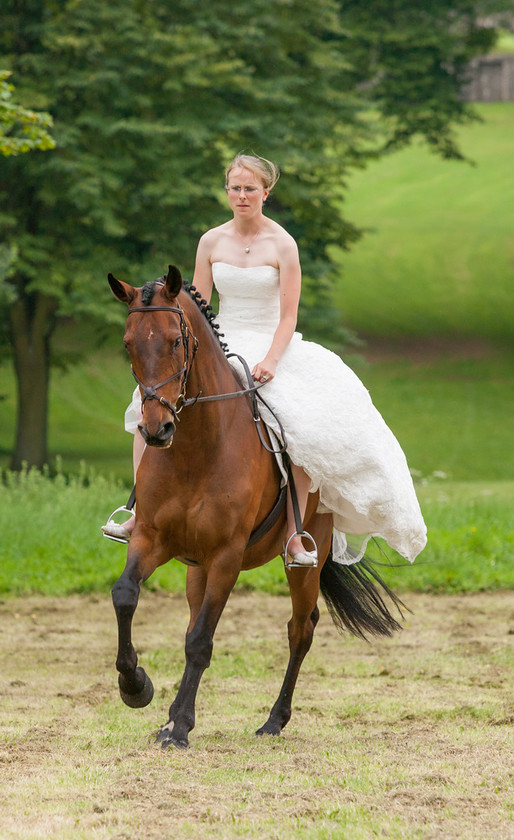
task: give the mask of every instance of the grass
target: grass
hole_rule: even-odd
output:
[[[514,512],[511,505],[514,494],[514,482],[471,482],[457,483],[441,479],[427,482],[417,490],[428,527],[428,545],[413,566],[379,570],[383,577],[395,589],[441,592],[474,591],[498,588],[514,589]],[[382,554],[371,546],[368,554],[379,561]],[[386,548],[387,555],[391,555],[390,550]]]
[[[0,595],[19,595],[31,593],[54,595],[108,591],[123,569],[126,555],[125,548],[102,538],[99,529],[107,514],[124,500],[125,489],[119,482],[94,474],[67,477],[61,473],[53,479],[34,470],[19,474],[7,473],[2,492],[0,527],[3,537],[0,552]],[[459,592],[507,588],[514,588],[514,517],[511,500],[514,494],[514,482],[455,483],[433,478],[419,485],[419,495],[429,531],[429,544],[414,566],[386,567],[379,571],[395,590],[441,591]],[[281,560],[277,559],[263,568],[242,574],[237,588],[283,595],[288,592]],[[156,571],[147,584],[148,588],[175,592],[184,590],[185,567],[173,561]],[[384,562],[383,550],[371,548],[370,555]],[[387,546],[386,553],[393,564],[402,562]]]
[[[65,371],[58,369],[52,370],[49,411],[49,447],[51,465],[58,457],[65,472],[79,472],[81,463],[86,460],[89,468],[106,476],[114,475],[128,486],[132,480],[132,437],[123,432],[123,417],[134,385],[127,359],[118,347],[110,347],[90,353],[85,360]],[[0,367],[0,426],[1,431],[0,464],[7,467],[14,442],[15,402],[15,382],[12,369],[7,363]],[[122,332],[120,328],[118,343],[121,347]]]
[[[496,54],[514,54],[514,33],[500,28],[498,39],[493,51]]]
[[[514,171],[508,164],[514,127],[514,103],[495,103],[476,107],[484,122],[467,126],[459,132],[463,152],[476,164],[444,161],[429,153],[424,146],[416,145],[371,164],[367,169],[352,176],[345,206],[346,217],[369,232],[349,254],[341,252],[341,278],[337,292],[337,301],[347,324],[361,334],[386,336],[473,335],[512,343],[512,324],[514,313],[511,279],[514,256],[514,208],[511,198],[514,188]]]
[[[478,358],[454,357],[443,352],[414,362],[398,353],[398,358],[384,361],[376,360],[373,364],[355,363],[354,368],[369,389],[375,404],[397,436],[416,475],[425,477],[442,472],[453,481],[508,480],[514,476],[514,450],[511,433],[512,417],[514,413],[514,348],[499,350],[490,349],[481,350]]]
[[[114,664],[116,637],[114,614],[107,598],[72,596],[68,599],[26,598],[7,602],[0,613],[0,662],[1,666],[0,753],[2,784],[0,792],[0,834],[4,840],[68,839],[87,840],[222,838],[371,840],[380,837],[402,840],[511,838],[514,801],[510,758],[513,707],[510,687],[513,657],[507,634],[513,619],[507,592],[464,596],[411,596],[412,613],[402,634],[367,644],[348,637],[340,638],[323,610],[312,648],[300,673],[292,719],[280,738],[256,738],[253,731],[264,721],[277,694],[287,661],[288,599],[239,594],[229,600],[217,632],[212,663],[202,681],[190,751],[163,751],[153,744],[152,732],[165,722],[183,665],[183,635],[187,620],[186,600],[148,592],[141,600],[134,622],[134,638],[143,667],[148,668],[157,691],[152,705],[139,711],[125,708],[118,697]]]

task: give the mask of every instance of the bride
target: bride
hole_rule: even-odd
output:
[[[295,330],[301,290],[301,268],[296,242],[281,226],[263,214],[263,206],[279,175],[276,165],[261,157],[239,154],[227,168],[225,187],[233,218],[223,224],[206,232],[199,241],[193,284],[208,302],[214,285],[219,293],[220,307],[218,321],[228,348],[247,359],[255,380],[265,385],[261,392],[284,426],[302,518],[305,512],[309,492],[320,492],[319,511],[332,513],[334,525],[333,559],[346,564],[361,559],[369,537],[378,536],[412,562],[426,544],[426,530],[403,451],[373,404],[365,387],[337,355],[317,344],[303,340]],[[304,567],[317,564],[317,551],[308,550],[296,528],[292,505],[288,500],[287,561]],[[126,415],[126,429],[135,433],[134,464],[136,470],[144,447],[137,425],[141,418],[138,388]],[[120,526],[111,521],[102,529],[107,536],[130,539],[134,518]],[[357,556],[347,550],[346,534],[361,535],[362,544]],[[264,416],[273,428],[273,416]],[[230,359],[236,368],[239,361]]]

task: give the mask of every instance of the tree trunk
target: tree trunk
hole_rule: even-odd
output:
[[[35,292],[28,295],[24,295],[11,306],[9,313],[17,387],[17,405],[16,438],[11,467],[16,470],[21,468],[24,462],[31,466],[41,467],[47,463],[48,455],[47,447],[48,429],[48,403],[50,360],[50,339],[55,326],[55,300],[39,292]]]

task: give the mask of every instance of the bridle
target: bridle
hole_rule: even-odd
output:
[[[186,403],[185,393],[187,384],[187,379],[198,348],[198,341],[190,329],[181,308],[167,305],[154,306],[153,305],[133,307],[129,311],[129,315],[136,312],[145,312],[165,311],[174,313],[179,315],[182,340],[184,351],[184,365],[179,370],[166,379],[155,385],[146,385],[141,381],[132,368],[132,375],[142,391],[142,408],[147,400],[157,400],[170,411],[175,421],[179,420],[178,416]],[[181,376],[183,377],[179,394],[175,406],[163,397],[157,394],[158,389]],[[192,349],[190,345],[190,339],[192,339]],[[177,408],[180,399],[181,405]]]
[[[287,446],[285,432],[279,419],[273,410],[258,392],[262,385],[255,383],[247,363],[244,358],[235,353],[228,353],[227,357],[237,357],[243,366],[248,383],[248,387],[238,391],[228,393],[203,396],[201,390],[196,397],[186,398],[187,380],[198,349],[198,340],[194,335],[188,325],[181,307],[168,305],[145,305],[131,308],[128,313],[164,311],[179,314],[181,332],[184,349],[184,364],[182,368],[163,381],[155,385],[144,385],[132,368],[132,374],[135,380],[142,390],[142,408],[147,400],[156,400],[169,410],[175,421],[179,421],[179,415],[184,407],[192,406],[198,403],[223,400],[250,395],[252,403],[253,417],[259,437],[263,446],[270,452],[277,454],[286,452]],[[257,399],[258,397],[275,418],[279,426],[282,443],[277,451],[270,447],[266,441],[261,428],[261,419]],[[179,394],[175,406],[163,397],[157,394],[157,390],[181,376],[183,377]],[[190,338],[194,344],[190,348]],[[181,401],[179,409],[176,405]]]

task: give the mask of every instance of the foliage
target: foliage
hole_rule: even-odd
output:
[[[474,116],[462,99],[462,89],[468,77],[470,60],[477,54],[490,51],[497,38],[497,31],[479,18],[488,4],[459,0],[450,4],[445,0],[428,3],[423,0],[378,0],[372,3],[345,0],[341,5],[341,19],[350,45],[356,82],[365,86],[366,93],[383,118],[383,145],[377,152],[400,148],[417,134],[422,134],[431,149],[446,158],[461,158],[462,154],[454,136],[454,125],[467,121]]]
[[[13,99],[14,86],[7,81],[12,73],[8,71],[0,71],[0,155],[6,157],[25,153],[36,149],[47,150],[55,147],[55,143],[48,130],[53,125],[51,116],[43,112],[37,112],[24,108]]]
[[[206,228],[219,222],[224,216],[222,167],[240,147],[255,148],[278,160],[285,175],[271,212],[284,221],[300,243],[307,275],[318,276],[324,264],[326,244],[356,235],[332,210],[332,197],[339,188],[337,182],[355,155],[351,151],[369,131],[359,116],[359,105],[337,90],[344,73],[344,59],[331,43],[338,33],[337,16],[330,0],[315,8],[304,0],[295,0],[295,15],[284,0],[271,8],[268,0],[257,0],[251,11],[220,0],[203,16],[191,0],[175,3],[155,2],[142,8],[139,2],[65,2],[59,10],[40,0],[41,19],[12,10],[9,31],[18,33],[17,40],[4,35],[4,52],[12,66],[31,74],[24,96],[44,102],[55,117],[56,152],[47,160],[32,161],[29,170],[13,162],[5,174],[14,187],[5,203],[12,225],[19,223],[18,254],[7,274],[18,295],[38,290],[51,294],[60,315],[83,312],[103,318],[115,317],[103,308],[109,297],[101,282],[115,252],[118,269],[136,282],[159,273],[170,259],[191,273],[196,239]],[[339,142],[348,162],[330,160],[326,143],[343,121],[353,128],[351,142]]]

